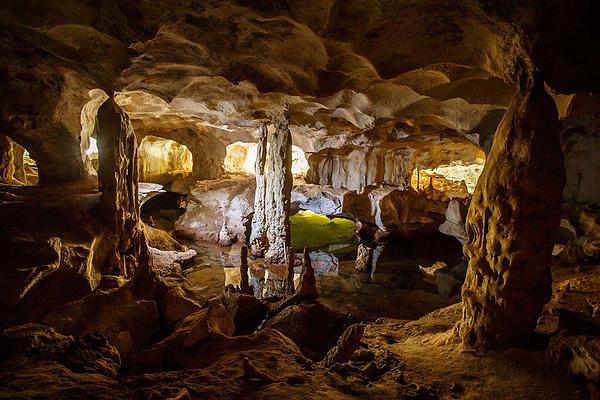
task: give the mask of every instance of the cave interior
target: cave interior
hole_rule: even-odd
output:
[[[4,0],[0,12],[0,399],[594,399],[600,399],[600,74],[600,4],[595,0],[303,0]]]

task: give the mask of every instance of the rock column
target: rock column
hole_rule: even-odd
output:
[[[145,244],[139,223],[138,183],[137,166],[137,144],[134,131],[128,117],[110,97],[98,110],[97,121],[97,133],[99,152],[99,165],[98,176],[102,194],[100,198],[99,213],[104,222],[102,226],[103,232],[97,235],[94,244],[94,266],[103,274],[121,275],[132,276],[142,249]]]
[[[289,219],[291,199],[292,181],[291,167],[292,163],[292,144],[291,133],[289,129],[289,114],[286,109],[282,115],[275,118],[275,130],[270,142],[268,162],[266,174],[265,216],[267,227],[268,250],[265,256],[265,261],[274,264],[285,264],[286,249],[290,244],[290,228]]]
[[[564,164],[559,141],[559,123],[556,108],[551,98],[545,91],[541,80],[521,90],[508,109],[496,132],[491,151],[473,196],[467,218],[467,242],[464,249],[469,261],[467,274],[462,293],[464,315],[454,328],[465,349],[478,350],[506,347],[523,343],[531,336],[543,306],[549,300],[551,293],[550,259],[560,220],[560,209],[565,178]]]
[[[257,148],[257,152],[255,164],[256,185],[254,207],[254,212],[252,220],[250,242],[252,257],[263,257],[266,249],[266,229],[265,212],[266,178],[265,169],[266,165],[267,145],[268,133],[266,125],[262,125]]]

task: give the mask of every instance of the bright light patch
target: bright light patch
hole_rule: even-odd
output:
[[[418,188],[423,189],[427,187],[431,181],[435,189],[445,191],[456,184],[460,183],[464,181],[469,194],[473,193],[477,182],[484,168],[485,160],[478,160],[476,163],[464,164],[458,160],[448,165],[442,165],[432,169],[414,170],[412,175],[411,186],[416,189]],[[417,185],[417,178],[419,181]]]
[[[236,142],[229,145],[226,149],[227,153],[224,162],[225,170],[232,173],[239,173],[254,174],[258,145],[255,143]],[[292,175],[300,175],[306,173],[308,170],[308,162],[303,150],[292,144]]]
[[[165,184],[174,180],[184,178],[192,174],[193,166],[193,156],[186,146],[175,141],[153,136],[146,136],[139,145],[138,150],[138,168],[140,181]]]
[[[90,144],[86,152],[87,155],[98,154],[97,140],[95,138],[91,137],[90,138]]]

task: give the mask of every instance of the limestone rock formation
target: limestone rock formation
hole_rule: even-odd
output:
[[[371,271],[373,262],[373,247],[366,246],[365,244],[361,243],[358,248],[357,253],[357,257],[355,263],[355,268],[357,271],[369,273]]]
[[[598,337],[578,335],[574,336],[564,335],[559,335],[552,337],[549,347],[549,355],[554,365],[566,371],[572,376],[585,382],[591,399],[599,395],[600,379],[600,342]]]
[[[275,129],[271,137],[269,150],[268,163],[266,171],[265,215],[267,230],[268,249],[265,255],[266,262],[273,264],[284,264],[286,251],[290,244],[291,238],[290,225],[289,221],[291,202],[292,178],[291,170],[292,158],[292,140],[289,128],[289,115],[286,108],[283,114],[276,117],[275,121]]]
[[[185,213],[179,218],[175,225],[175,235],[217,243],[222,229],[231,240],[244,243],[246,239],[246,232],[245,225],[253,209],[254,190],[253,179],[248,177],[230,176],[230,177],[218,180],[199,181],[192,184],[189,189],[188,202]]]
[[[99,108],[97,117],[98,143],[101,150],[98,174],[102,193],[98,212],[105,221],[104,230],[94,243],[94,264],[102,273],[109,274],[133,275],[138,257],[141,251],[140,247],[145,245],[139,220],[137,153],[137,145],[134,131],[128,117],[113,100],[109,99]]]
[[[0,12],[0,328],[0,397],[15,399],[316,398],[331,400],[409,398],[581,398],[598,396],[598,339],[600,243],[598,121],[600,38],[597,0],[466,1],[410,0],[143,0],[63,1],[3,1]],[[301,209],[353,220],[362,242],[372,247],[371,276],[352,271],[353,247],[305,250],[298,288],[294,288],[296,260],[290,241],[289,215]],[[465,241],[469,267],[461,304],[439,309],[459,300],[454,294],[466,268],[463,263],[436,263],[419,273],[417,260],[387,260],[382,255],[382,238],[391,246],[400,238],[441,232]],[[195,256],[170,235],[226,246],[252,244],[252,253],[280,266],[248,261],[244,250],[241,267],[215,266],[214,254]],[[523,344],[535,329],[544,335],[535,348],[504,351],[477,357],[458,351],[457,336],[466,348],[478,350]],[[356,321],[370,305],[369,321],[353,325],[343,334],[346,318],[323,304],[351,307]],[[406,318],[419,318],[424,309],[437,311],[411,322],[380,317],[377,305],[385,303]],[[310,166],[305,176],[289,174],[295,153]],[[251,164],[256,141],[260,144],[255,170],[228,167]],[[193,282],[181,275],[186,263],[197,263],[188,276],[201,276]],[[161,183],[141,194],[139,180]],[[168,203],[168,221],[153,213]],[[267,127],[275,124],[271,146],[267,149]],[[543,308],[550,294],[552,266],[554,298]],[[562,217],[562,235],[556,235]]]
[[[319,303],[313,304],[305,304],[290,306],[285,309],[265,324],[265,328],[276,329],[294,341],[302,351],[304,355],[316,361],[320,361],[336,343],[338,338],[344,330],[347,320],[347,316],[339,313]]]
[[[564,181],[564,167],[560,150],[558,117],[554,103],[537,80],[533,85],[519,93],[498,128],[486,167],[473,197],[467,219],[467,243],[464,248],[469,264],[463,291],[463,317],[456,330],[466,348],[482,349],[517,344],[527,340],[532,334],[543,306],[549,300],[551,288],[549,263],[560,220],[560,206]]]
[[[314,273],[314,269],[312,268],[310,256],[307,248],[305,247],[303,252],[302,263],[302,268],[300,276],[298,285],[296,288],[295,296],[296,296],[304,300],[314,300],[318,298],[318,293],[316,285],[316,279]]]
[[[368,187],[362,192],[347,192],[344,196],[342,211],[351,215],[364,224],[372,224],[387,234],[402,236],[408,236],[412,234],[436,232],[443,222],[448,202],[431,199],[421,195],[412,189],[400,190],[393,186],[382,186],[380,187]]]
[[[266,234],[267,230],[266,211],[265,205],[267,180],[266,171],[266,163],[268,136],[267,126],[263,124],[258,142],[255,166],[255,172],[256,186],[254,202],[254,212],[252,220],[250,240],[251,252],[254,258],[263,256],[267,246]]]
[[[466,236],[465,225],[468,208],[462,203],[457,200],[451,200],[448,205],[445,216],[446,220],[439,228],[440,232],[450,236],[453,236],[463,244],[465,243],[467,238]]]

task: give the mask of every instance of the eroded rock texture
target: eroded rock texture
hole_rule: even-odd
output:
[[[99,108],[97,117],[98,143],[100,151],[100,158],[98,174],[102,193],[98,210],[105,223],[102,227],[102,234],[96,237],[94,245],[94,264],[103,274],[122,275],[132,275],[135,269],[141,246],[145,244],[139,223],[138,178],[137,163],[137,145],[134,131],[128,117],[113,100],[109,99]]]
[[[543,306],[549,300],[551,291],[550,259],[560,220],[560,207],[565,177],[560,147],[558,117],[552,101],[539,81],[519,93],[498,128],[487,164],[477,186],[467,218],[467,243],[464,249],[469,261],[467,276],[463,288],[463,319],[455,328],[465,347],[476,349],[518,344],[530,337]]]
[[[255,166],[255,173],[256,185],[254,201],[254,212],[252,220],[250,240],[251,252],[254,257],[263,257],[267,245],[266,238],[266,216],[265,211],[266,189],[266,165],[267,145],[268,135],[267,126],[263,124],[258,142]]]
[[[277,264],[285,264],[285,253],[290,244],[291,236],[289,219],[291,202],[292,178],[291,170],[292,160],[292,140],[289,128],[289,115],[286,109],[283,114],[275,118],[275,129],[270,141],[268,162],[266,178],[265,215],[267,227],[268,250],[265,255],[265,260],[270,263]]]

